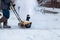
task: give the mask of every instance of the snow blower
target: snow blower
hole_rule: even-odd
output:
[[[30,28],[32,23],[32,22],[20,20],[22,19],[20,18],[18,13],[15,8],[16,7],[11,6],[13,7],[11,8],[13,11],[15,15],[19,22],[18,25],[19,26],[23,28]]]

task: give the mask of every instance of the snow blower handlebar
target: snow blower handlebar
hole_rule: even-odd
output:
[[[11,3],[11,8],[13,11],[19,22],[18,25],[22,27],[30,28],[32,23],[33,22],[26,21],[22,21],[21,18],[20,18],[18,13],[13,5],[12,1]]]
[[[20,19],[22,18],[20,18],[18,13],[12,3],[11,2],[12,7],[11,8],[13,11],[19,22],[23,21]]]

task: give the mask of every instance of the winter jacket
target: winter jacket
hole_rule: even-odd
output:
[[[10,10],[10,4],[11,0],[1,0],[1,7],[4,18],[5,16],[8,20],[10,16],[9,8]]]
[[[1,9],[10,9],[10,4],[11,0],[1,0]]]

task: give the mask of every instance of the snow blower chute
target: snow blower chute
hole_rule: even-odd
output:
[[[32,23],[32,22],[20,20],[22,19],[20,18],[18,13],[15,8],[15,7],[12,6],[11,8],[13,11],[15,15],[19,22],[18,25],[23,28],[30,28]]]

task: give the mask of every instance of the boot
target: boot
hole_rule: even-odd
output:
[[[11,28],[11,27],[7,25],[3,25],[3,28]]]
[[[11,28],[11,27],[7,25],[7,19],[4,23],[3,21],[3,28]]]
[[[0,20],[0,25],[3,21],[3,28],[11,28],[11,27],[7,25],[7,20],[9,19],[7,19],[3,16]],[[2,28],[1,25],[0,28]]]
[[[5,21],[4,19],[5,19],[4,15],[0,20],[0,28],[2,28],[2,27],[1,23]]]

